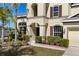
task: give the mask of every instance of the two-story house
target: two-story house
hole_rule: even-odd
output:
[[[27,35],[28,33],[28,35],[32,35],[31,42],[35,42],[35,36],[45,36],[46,33],[46,36],[51,36],[49,35],[55,36],[59,36],[66,39],[69,39],[70,43],[70,45],[78,45],[79,43],[79,4],[75,3],[69,3],[71,4],[67,3],[27,3],[26,10],[27,8],[27,15],[19,16],[18,15],[17,26],[19,30],[21,34],[22,33],[23,33]],[[47,28],[46,29],[46,24],[48,24]]]

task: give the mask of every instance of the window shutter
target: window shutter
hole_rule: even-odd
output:
[[[54,34],[53,33],[53,28],[54,27],[50,26],[50,35]]]
[[[53,7],[50,7],[50,17],[54,16],[53,15]]]
[[[59,8],[59,17],[63,16],[62,15],[62,5],[60,5]]]

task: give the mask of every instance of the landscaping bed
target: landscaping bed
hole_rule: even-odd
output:
[[[68,39],[64,39],[60,37],[56,36],[52,37],[54,36],[47,36],[45,40],[44,37],[40,36],[36,36],[35,42],[38,43],[45,44],[58,46],[67,48],[69,44],[69,40]],[[42,40],[43,37],[44,40]]]

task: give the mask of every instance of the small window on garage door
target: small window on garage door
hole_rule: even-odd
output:
[[[61,26],[54,26],[54,36],[59,36],[63,38],[63,27]]]

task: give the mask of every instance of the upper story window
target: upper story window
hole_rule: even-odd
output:
[[[58,16],[59,12],[59,7],[57,6],[55,6],[53,11],[54,13],[53,14],[54,16]]]
[[[57,6],[51,7],[50,8],[50,17],[61,17],[62,15],[62,5]]]
[[[33,3],[31,7],[32,7],[33,12],[34,16],[37,16],[38,14],[38,5],[35,3]]]

